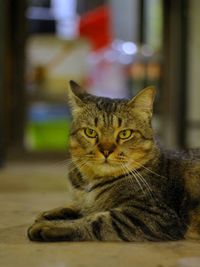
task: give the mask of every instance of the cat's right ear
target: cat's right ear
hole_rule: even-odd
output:
[[[156,90],[154,86],[150,86],[142,90],[134,97],[129,101],[128,105],[135,109],[140,110],[138,111],[142,114],[148,114],[151,118],[153,111],[153,105],[156,92]]]
[[[75,82],[71,80],[68,85],[67,96],[68,103],[71,109],[72,113],[72,114],[76,113],[81,110],[84,106],[84,104],[80,97],[84,92],[83,88]]]

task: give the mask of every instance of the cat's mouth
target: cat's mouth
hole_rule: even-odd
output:
[[[107,158],[105,158],[103,162],[105,164],[109,164],[109,163]]]
[[[90,157],[92,158],[88,159],[88,163],[92,164],[93,166],[94,162],[99,165],[102,166],[115,166],[120,165],[128,162],[127,161],[127,160],[119,158],[107,157],[100,157],[102,158],[94,157]]]
[[[103,165],[107,165],[108,167],[108,165],[112,166],[116,165],[114,166],[121,164],[121,161],[117,160],[109,159],[110,158],[107,158],[103,159],[104,160],[100,163]]]

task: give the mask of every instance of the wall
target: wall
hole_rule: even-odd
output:
[[[193,147],[200,147],[200,32],[199,28],[200,22],[200,0],[190,0],[189,3],[190,4],[189,9],[189,15],[188,20],[189,24],[188,33],[189,34],[188,39],[188,113],[187,117],[188,121],[188,135],[187,142],[188,146]]]
[[[120,39],[126,41],[138,42],[139,34],[139,1],[137,0],[125,0],[126,4],[124,4],[124,1],[120,0],[110,0],[108,1],[111,6],[112,18],[112,24],[113,34],[115,38]]]

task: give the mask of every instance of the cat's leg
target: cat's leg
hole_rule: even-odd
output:
[[[82,216],[79,208],[75,205],[69,205],[65,207],[61,207],[57,208],[47,211],[40,213],[37,217],[35,221],[38,222],[38,221],[49,220],[72,220],[80,218]]]
[[[138,217],[131,208],[119,209],[113,209],[109,211],[101,212],[81,218],[77,220],[67,221],[43,221],[33,224],[28,231],[29,240],[40,241],[143,241],[147,240],[156,241],[181,239],[183,235],[180,222],[176,216],[172,214],[167,217],[163,217],[162,219],[155,215],[150,218],[148,213]]]
[[[73,221],[43,221],[37,222],[31,226],[28,230],[28,235],[30,240],[35,241],[78,241],[107,240],[115,240],[121,241],[120,237],[113,231],[112,225],[109,220],[110,220],[109,212],[103,212],[96,214],[92,215]]]

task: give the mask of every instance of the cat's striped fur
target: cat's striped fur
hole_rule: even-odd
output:
[[[196,152],[181,153],[162,150],[155,139],[151,124],[152,108],[155,91],[152,87],[145,89],[131,100],[116,100],[93,96],[86,94],[80,94],[79,87],[73,81],[68,92],[69,101],[72,109],[73,119],[71,131],[71,141],[70,145],[71,161],[69,177],[74,197],[73,204],[42,213],[28,231],[28,235],[31,240],[43,241],[156,241],[177,240],[187,237],[198,238],[200,231],[200,154]],[[132,129],[132,136],[124,140],[119,138],[119,133],[125,129]],[[84,133],[87,128],[95,130],[97,136],[90,138]]]

